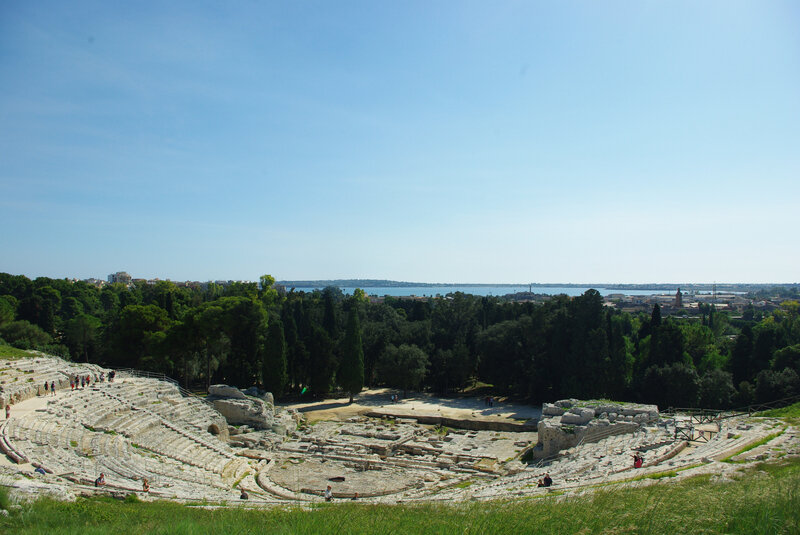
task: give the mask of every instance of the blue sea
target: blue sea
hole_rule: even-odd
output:
[[[451,286],[420,286],[398,287],[366,287],[362,288],[368,295],[387,296],[435,296],[458,292],[482,296],[500,296],[529,291],[528,285],[510,286],[465,286],[453,285]],[[591,287],[577,287],[535,286],[530,289],[535,294],[555,295],[564,294],[571,296],[577,296],[586,292]],[[633,289],[625,290],[596,287],[597,291],[604,296],[611,294],[640,295],[667,294],[674,294],[675,291],[648,289]],[[300,287],[295,287],[295,291],[311,292],[322,288]],[[355,288],[351,287],[340,287],[345,294],[352,294]]]

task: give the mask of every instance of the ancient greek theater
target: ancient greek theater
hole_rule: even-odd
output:
[[[797,429],[784,421],[742,414],[701,412],[659,412],[656,407],[605,401],[556,400],[538,408],[482,398],[440,399],[418,394],[395,402],[391,391],[366,391],[351,405],[345,399],[276,406],[268,393],[215,384],[203,398],[188,393],[173,382],[130,370],[114,370],[43,356],[0,362],[0,483],[21,497],[51,496],[69,501],[83,495],[102,494],[123,497],[135,493],[140,499],[257,505],[323,503],[329,485],[332,501],[357,499],[382,503],[487,500],[585,492],[600,486],[649,484],[699,473],[712,473],[722,477],[747,463],[800,452]],[[539,486],[548,473],[553,485]],[[634,454],[643,459],[635,468]]]

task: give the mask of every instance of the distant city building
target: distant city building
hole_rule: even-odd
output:
[[[680,288],[678,288],[675,297],[675,307],[678,308],[682,308],[683,304],[683,296],[681,292]]]
[[[132,277],[126,272],[118,272],[108,275],[108,283],[115,283],[130,284],[132,281]]]

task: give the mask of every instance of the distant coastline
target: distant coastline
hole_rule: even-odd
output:
[[[505,283],[429,283],[398,281],[374,279],[331,279],[329,280],[286,280],[275,283],[286,288],[314,288],[321,289],[329,286],[343,288],[361,288],[366,290],[370,288],[451,288],[455,287],[472,288],[486,287],[509,288],[600,288],[608,290],[634,290],[638,292],[649,290],[658,292],[675,291],[679,288],[685,292],[734,292],[738,293],[751,292],[773,287],[797,288],[800,284],[796,283],[666,283],[637,284],[627,283],[522,283],[513,284]]]

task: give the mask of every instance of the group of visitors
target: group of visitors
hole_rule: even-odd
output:
[[[494,402],[494,398],[491,396],[486,396],[484,399],[484,403],[486,407],[493,407]]]
[[[78,375],[70,378],[70,382],[71,390],[74,390],[78,388],[82,388],[90,386],[92,380],[91,375],[87,374],[88,375]],[[113,382],[116,374],[117,373],[113,370],[108,373],[108,382]],[[103,382],[107,379],[104,371],[99,374],[99,378],[98,382]],[[45,388],[47,391],[47,387],[45,384]]]
[[[75,390],[77,388],[82,388],[90,386],[91,377],[87,373],[86,377],[82,375],[73,377],[70,381],[71,385],[71,390]]]
[[[47,380],[44,382],[44,386],[45,396],[49,393],[54,396],[55,396],[55,382],[53,381],[52,380],[49,384]]]
[[[549,487],[553,484],[553,480],[552,479],[549,475],[549,473],[545,473],[544,477],[538,480],[537,487]]]
[[[116,370],[111,370],[108,375],[108,382],[113,382],[116,374]],[[105,372],[101,371],[99,377],[99,382],[103,382],[107,379],[106,378]]]

